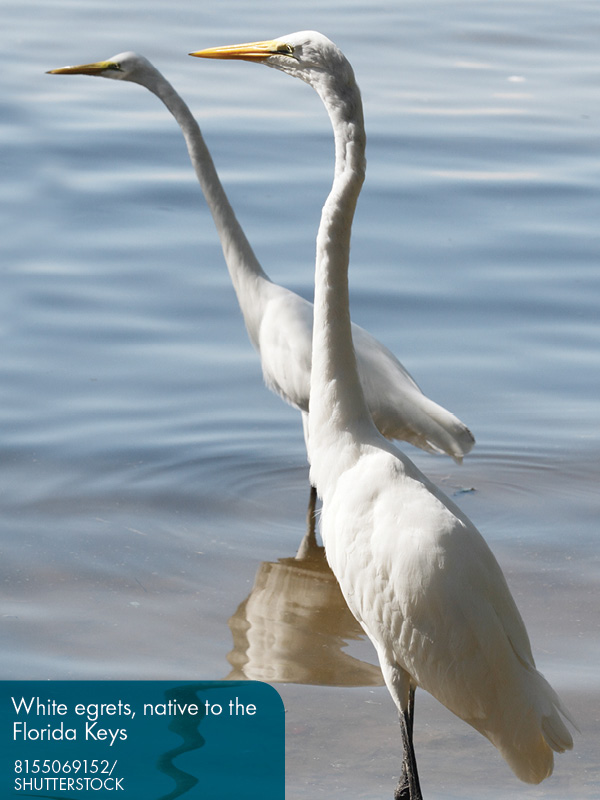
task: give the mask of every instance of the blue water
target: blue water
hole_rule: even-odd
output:
[[[558,758],[555,775],[536,789],[518,784],[490,745],[421,692],[417,752],[427,798],[595,797],[600,785],[598,520],[600,353],[600,200],[598,39],[600,12],[595,2],[448,2],[437,0],[368,5],[328,0],[286,10],[272,0],[206,5],[188,2],[31,2],[2,3],[0,122],[2,237],[0,312],[0,502],[2,506],[2,678],[220,678],[233,673],[276,682],[288,709],[288,793],[291,798],[391,796],[400,748],[394,709],[374,667],[374,653],[346,615],[328,575],[290,563],[305,529],[307,469],[299,415],[266,390],[239,313],[210,216],[199,191],[177,126],[156,99],[138,85],[44,74],[48,68],[103,59],[129,48],[147,55],[177,87],[197,116],[240,221],[270,277],[310,298],[318,214],[331,180],[332,140],[325,112],[310,87],[253,64],[193,61],[185,54],[202,47],[270,37],[303,28],[317,28],[338,42],[354,65],[363,95],[368,136],[368,172],[354,227],[351,276],[353,318],[391,347],[429,395],[456,413],[471,427],[478,444],[462,466],[406,447],[409,455],[461,505],[481,529],[501,561],[530,632],[538,664],[570,706],[581,728],[574,753]]]

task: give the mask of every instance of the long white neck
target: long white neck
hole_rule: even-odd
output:
[[[189,155],[205,198],[214,220],[228,269],[250,336],[254,340],[261,309],[261,288],[266,283],[271,283],[255,255],[237,219],[218,176],[215,166],[198,125],[188,107],[172,86],[161,74],[157,73],[156,82],[148,88],[159,97],[179,124],[185,139]]]
[[[326,83],[315,86],[328,111],[335,137],[335,174],[332,188],[323,208],[317,240],[309,427],[309,444],[312,469],[311,475],[319,490],[348,459],[352,460],[357,441],[375,431],[362,391],[352,342],[348,282],[351,227],[366,168],[365,151],[366,142],[360,94],[356,84],[344,87],[342,91]],[[337,450],[338,457],[347,444],[346,453],[333,465],[327,454]]]

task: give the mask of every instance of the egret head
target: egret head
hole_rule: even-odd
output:
[[[329,78],[333,77],[341,84],[354,84],[354,75],[350,64],[338,47],[325,36],[315,31],[302,31],[283,36],[276,39],[252,43],[212,48],[194,52],[189,55],[205,58],[246,60],[265,64],[299,78],[312,85],[316,88]]]
[[[49,70],[47,74],[80,74],[96,76],[139,83],[143,85],[147,85],[149,75],[157,72],[148,60],[141,55],[131,52],[123,52],[104,61]]]

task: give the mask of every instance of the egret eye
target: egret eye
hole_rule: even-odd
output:
[[[288,44],[284,43],[277,45],[276,51],[278,55],[293,56],[294,54],[294,48]]]
[[[121,66],[119,63],[115,62],[111,62],[107,65],[107,69],[112,70],[121,71]]]

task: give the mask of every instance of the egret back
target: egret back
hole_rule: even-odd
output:
[[[389,689],[400,711],[406,706],[407,696],[400,696],[397,686],[407,686],[403,674],[492,741],[520,780],[536,784],[553,772],[553,751],[561,752],[572,747],[572,737],[562,717],[569,718],[554,690],[536,669],[527,632],[502,571],[489,547],[470,520],[399,451],[395,455],[387,445],[384,451],[371,443],[362,447],[359,458],[325,490],[322,518],[322,533],[327,556],[349,605],[375,645]]]

